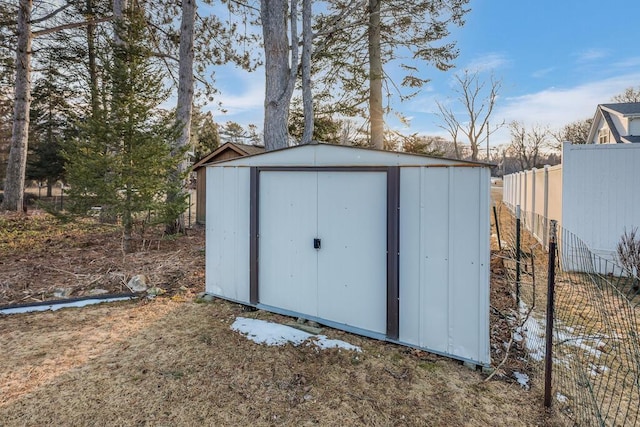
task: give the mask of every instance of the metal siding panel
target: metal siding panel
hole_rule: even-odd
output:
[[[317,228],[317,172],[263,172],[260,177],[259,218],[259,297],[260,303],[313,316],[317,316],[317,278],[318,270],[316,249],[313,248],[313,240],[316,236]]]
[[[220,168],[207,168],[207,190],[209,194],[207,205],[206,238],[206,291],[212,294],[248,303],[248,177],[244,177],[246,171],[236,168]]]
[[[237,300],[237,284],[235,281],[235,263],[236,241],[235,235],[236,225],[237,191],[236,193],[237,168],[222,168],[223,177],[222,179],[223,185],[221,190],[222,198],[221,208],[222,214],[217,220],[221,228],[219,244],[222,250],[221,259],[222,261],[218,267],[224,282],[221,286],[226,291],[224,295]]]
[[[481,273],[480,265],[485,261],[480,259],[478,251],[480,244],[478,230],[485,227],[480,221],[480,195],[478,190],[479,171],[468,169],[454,171],[451,177],[452,186],[449,190],[454,200],[453,210],[449,214],[453,223],[451,229],[453,233],[450,237],[454,250],[454,256],[452,260],[453,272],[449,282],[450,290],[449,310],[450,314],[450,353],[473,360],[478,360],[480,341],[477,327],[480,316],[479,305],[483,298],[480,291],[479,280]]]
[[[219,243],[221,239],[221,225],[217,220],[223,216],[222,207],[223,207],[222,198],[222,172],[221,168],[206,168],[207,190],[209,194],[206,212],[207,217],[206,224],[206,241],[205,245],[206,249],[205,256],[206,261],[205,270],[206,291],[215,295],[225,296],[222,287],[224,281],[220,274],[220,266],[222,263],[222,248]],[[212,200],[216,200],[219,202],[214,204]]]
[[[386,274],[387,196],[386,192],[387,178],[386,173],[360,172],[320,172],[318,176],[318,236],[323,244],[318,252],[318,317],[380,333],[386,332]]]
[[[488,365],[491,361],[490,350],[490,263],[491,252],[490,245],[491,222],[490,218],[491,196],[490,182],[491,174],[489,169],[477,170],[479,176],[478,182],[479,204],[478,208],[479,226],[477,230],[479,234],[478,239],[479,274],[477,280],[479,298],[477,303],[478,311],[477,323],[478,327],[477,335],[478,339],[478,353],[475,360]]]
[[[235,171],[235,205],[234,213],[235,217],[234,246],[235,250],[233,255],[234,273],[234,280],[236,292],[236,300],[244,302],[250,300],[249,292],[250,288],[250,259],[249,255],[250,249],[250,236],[249,232],[250,224],[250,211],[249,207],[250,199],[250,171],[244,168],[236,168]]]
[[[449,179],[450,169],[435,169],[421,168],[420,239],[420,346],[441,352],[449,353],[449,316],[450,256],[450,203],[452,195],[450,190]]]
[[[328,145],[316,145],[316,166],[344,165],[353,166],[359,165],[362,166],[369,166],[373,165],[386,166],[416,165],[449,164],[453,165],[463,163],[459,161],[439,158],[432,158],[395,152],[370,150],[364,149],[359,150],[351,147]]]
[[[415,345],[421,345],[420,336],[420,268],[421,264],[420,247],[421,224],[420,217],[421,193],[420,180],[422,168],[401,168],[400,213],[400,326],[400,341]]]
[[[382,151],[326,144],[311,144],[269,152],[255,156],[249,156],[231,160],[225,163],[226,166],[344,166],[383,166],[422,165],[456,165],[475,166],[467,162],[449,159],[427,157],[396,152]]]

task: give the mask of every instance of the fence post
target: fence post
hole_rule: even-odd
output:
[[[516,207],[516,301],[519,313],[520,307],[520,291],[521,269],[521,249],[520,245],[521,235],[521,209],[519,203]]]
[[[523,173],[524,183],[524,191],[523,189],[524,196],[522,199],[521,203],[525,212],[527,212],[528,208],[528,202],[527,204],[528,194],[528,173],[525,171],[521,173]],[[525,226],[530,226],[529,224],[525,224]]]
[[[499,250],[502,251],[502,247],[500,233],[500,226],[499,226],[497,210],[495,201],[493,201],[492,205],[494,217],[494,222],[495,224],[497,237]]]
[[[546,341],[545,350],[545,380],[544,405],[547,409],[551,406],[552,380],[553,329],[554,315],[555,277],[555,264],[557,233],[557,221],[551,219],[550,230],[550,236],[548,258],[548,275],[546,325],[546,330],[545,337]]]
[[[544,229],[543,236],[543,245],[546,249],[548,247],[549,239],[549,222],[548,218],[549,198],[549,165],[544,165],[544,192],[543,201],[544,205],[543,212]]]
[[[532,235],[536,236],[537,232],[536,221],[536,216],[535,212],[536,208],[536,173],[537,171],[535,167],[531,171],[531,178],[532,182],[531,187],[531,196],[532,200],[530,210],[531,211],[530,218],[530,225],[529,225]]]

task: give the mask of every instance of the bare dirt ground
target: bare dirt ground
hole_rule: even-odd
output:
[[[187,236],[169,239],[151,231],[137,243],[146,248],[134,254],[122,254],[119,233],[115,228],[88,222],[64,225],[46,215],[0,216],[0,305],[54,298],[54,289],[71,289],[70,296],[84,295],[97,288],[115,293],[125,291],[124,281],[135,274],[147,274],[153,284],[166,289],[166,295],[153,299],[0,317],[0,426],[83,425],[357,425],[511,426],[560,425],[557,419],[542,410],[540,385],[534,381],[531,390],[524,390],[510,375],[518,367],[518,351],[513,351],[492,380],[485,382],[486,375],[446,358],[325,328],[323,333],[361,347],[362,354],[339,349],[321,350],[307,346],[270,347],[253,343],[229,328],[238,315],[285,323],[291,319],[260,311],[245,314],[240,306],[221,300],[206,304],[194,302],[195,294],[204,290],[204,231],[194,229]],[[498,280],[492,290],[492,354],[495,366],[502,361],[509,331],[502,315],[513,308],[507,283]],[[491,269],[499,278],[501,266],[495,262]]]

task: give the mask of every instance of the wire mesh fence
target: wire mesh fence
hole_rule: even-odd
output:
[[[640,424],[640,340],[638,336],[638,313],[640,302],[637,277],[631,276],[617,264],[594,254],[580,238],[561,228],[557,229],[557,244],[550,245],[552,234],[550,230],[551,221],[528,212],[517,213],[518,208],[501,203],[497,223],[501,236],[499,256],[503,258],[508,279],[513,286],[519,312],[513,327],[514,340],[520,341],[527,351],[527,362],[532,373],[542,382],[545,372],[545,342],[548,326],[553,325],[553,342],[550,363],[546,371],[551,373],[549,393],[551,406],[564,415],[568,425],[592,426],[631,426]],[[548,321],[547,310],[549,290],[553,292],[552,321]],[[550,266],[548,248],[555,249],[554,265]],[[548,287],[549,273],[553,274],[553,288]]]

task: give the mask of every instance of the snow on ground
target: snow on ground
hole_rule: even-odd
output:
[[[237,317],[233,324],[231,325],[231,329],[247,336],[247,338],[257,343],[262,344],[280,346],[289,342],[297,346],[308,340],[308,345],[314,345],[321,349],[334,348],[339,348],[361,352],[361,348],[340,340],[329,339],[323,335],[316,335],[305,332],[292,327],[266,321],[241,317]]]
[[[540,361],[544,359],[545,353],[545,347],[544,343],[545,331],[544,321],[535,319],[531,313],[526,320],[522,327],[517,328],[514,333],[514,340],[519,342],[524,339],[525,345],[529,355],[533,360]]]
[[[545,343],[546,321],[535,317],[532,311],[523,325],[515,330],[513,334],[514,340],[519,342],[524,340],[527,351],[531,359],[538,361],[542,361],[545,356]],[[556,332],[556,341],[565,346],[571,346],[581,350],[597,358],[601,357],[603,353],[598,349],[606,344],[603,340],[607,336],[595,337],[586,337],[578,335],[573,327],[562,325],[557,319],[554,328]],[[606,372],[610,369],[604,365],[599,365],[591,364],[589,373],[593,376]],[[561,358],[554,357],[554,362],[569,368],[569,361],[565,358],[570,358],[572,354],[566,354]],[[521,302],[520,311],[523,316],[527,316],[528,308],[524,303]]]
[[[529,390],[529,379],[530,381],[529,375],[515,371],[513,373],[514,377],[517,381],[525,390]]]
[[[75,307],[82,307],[101,303],[128,300],[132,297],[117,297],[115,298],[104,298],[102,299],[94,298],[63,303],[51,304],[44,303],[41,305],[29,306],[0,309],[0,314],[4,314],[6,315],[50,310],[53,311],[64,308]]]

